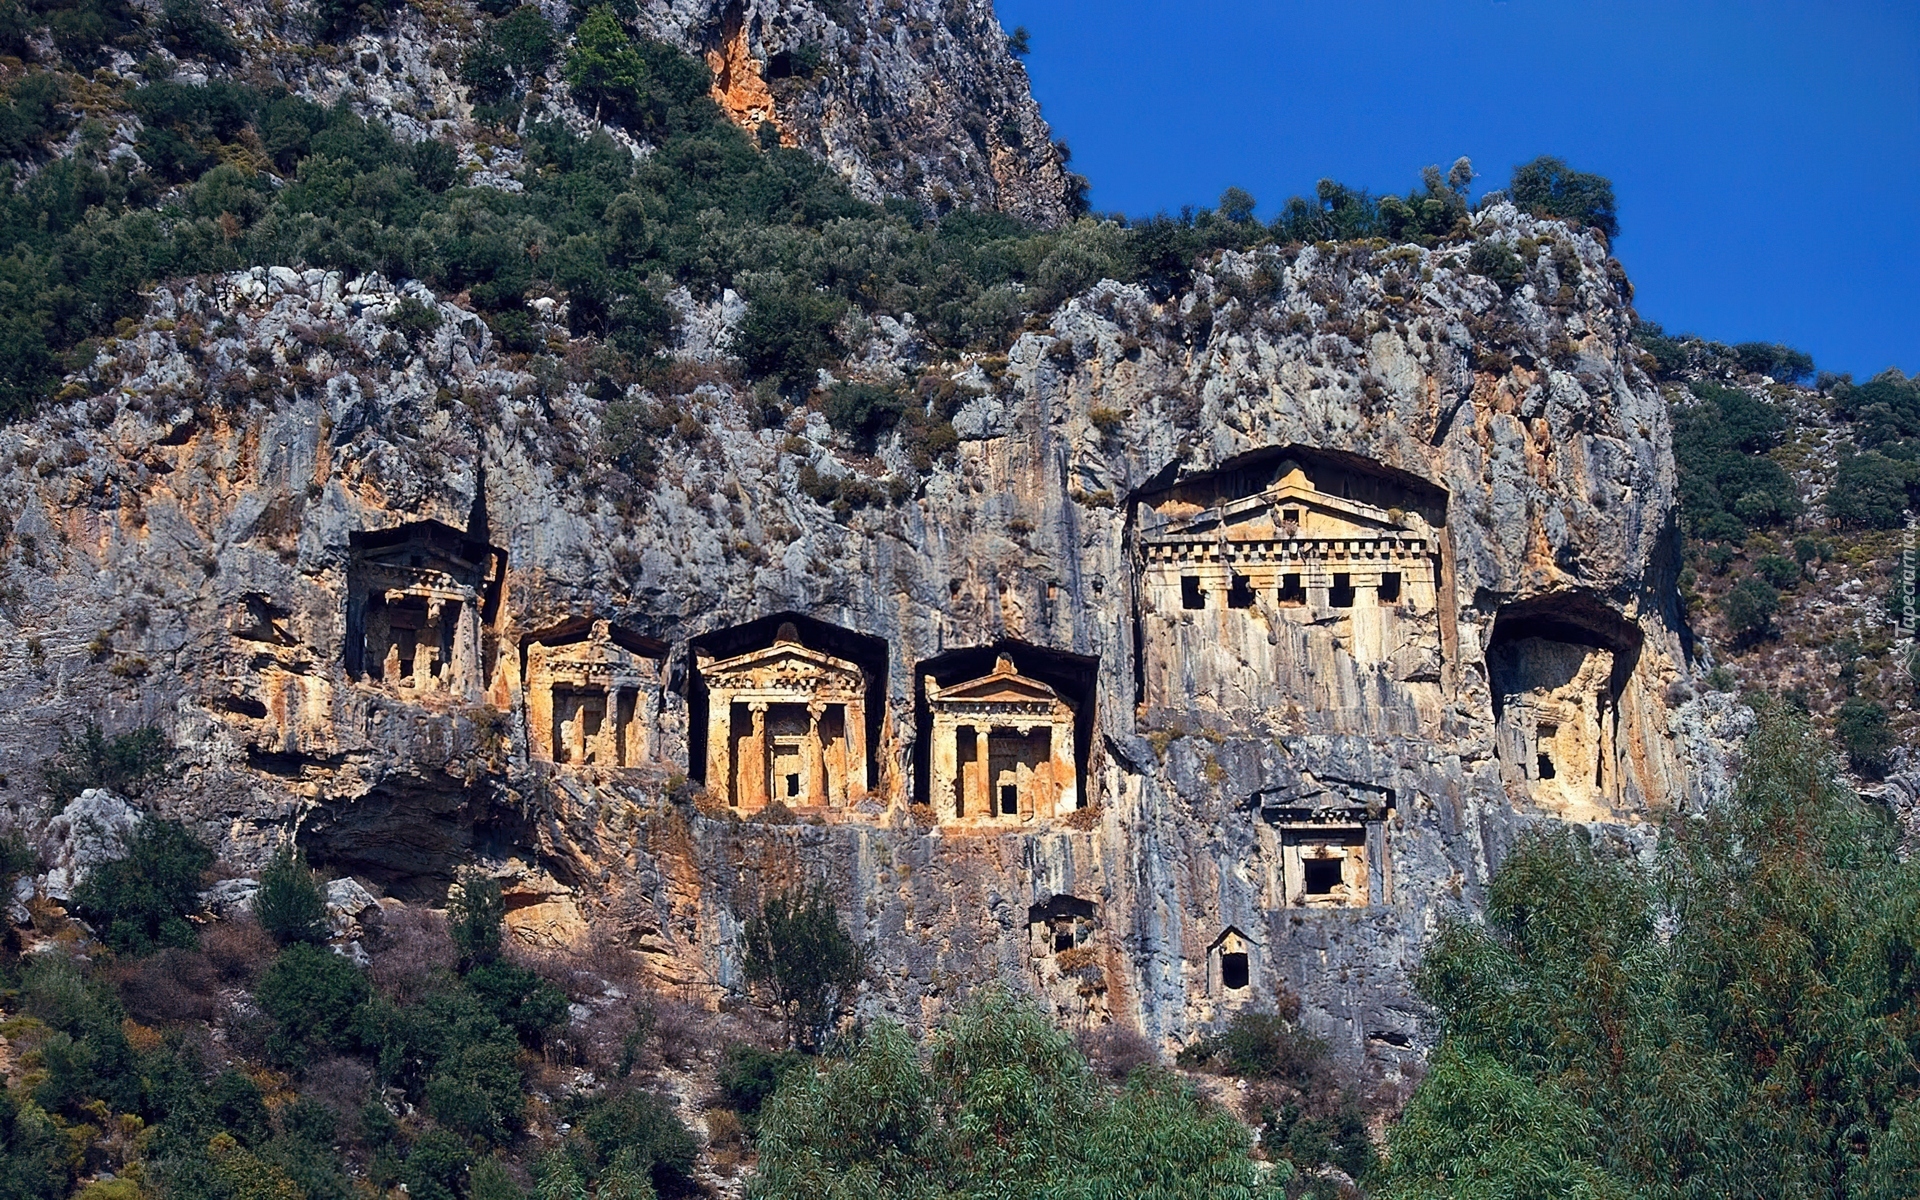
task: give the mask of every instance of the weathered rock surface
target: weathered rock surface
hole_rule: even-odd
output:
[[[96,867],[125,855],[127,839],[144,819],[142,813],[124,798],[102,789],[86,789],[47,822],[42,836],[36,840],[46,866],[45,894],[62,902],[70,900],[74,891]]]
[[[714,1000],[743,986],[735,936],[769,889],[827,879],[880,967],[868,1004],[918,1023],[988,979],[1023,978],[1073,1020],[1126,1020],[1175,1045],[1226,1010],[1292,988],[1336,1044],[1389,1076],[1421,1051],[1420,1013],[1406,982],[1422,941],[1446,916],[1474,911],[1495,863],[1530,822],[1577,821],[1601,837],[1644,845],[1656,814],[1723,787],[1710,700],[1670,701],[1670,684],[1688,671],[1675,593],[1674,479],[1665,406],[1631,361],[1625,281],[1599,239],[1498,206],[1474,216],[1474,236],[1546,247],[1512,295],[1464,268],[1465,251],[1315,247],[1220,257],[1171,299],[1109,281],[1080,294],[998,355],[962,361],[958,454],[920,480],[897,436],[867,458],[838,444],[817,412],[762,430],[751,394],[718,372],[676,399],[698,422],[648,479],[630,479],[595,457],[604,403],[564,360],[504,358],[472,313],[375,277],[267,270],[157,289],[146,321],[106,345],[73,399],[0,434],[0,509],[7,513],[0,769],[16,810],[36,805],[34,765],[68,723],[162,724],[182,758],[158,805],[197,824],[241,864],[294,837],[317,864],[396,895],[436,897],[468,858],[494,864],[520,935],[534,942],[614,935],[645,953],[662,979]],[[1397,625],[1362,622],[1320,592],[1293,609],[1266,590],[1245,605],[1152,617],[1140,522],[1189,496],[1256,497],[1288,463],[1327,483],[1357,479],[1351,501],[1433,555],[1432,606]],[[737,820],[697,751],[704,701],[695,649],[772,636],[780,619],[836,637],[872,676],[872,802],[817,823]],[[926,794],[921,667],[997,647],[1074,682],[1086,810],[987,832],[946,827]],[[645,761],[560,764],[533,758],[527,691],[526,650],[588,635],[601,621],[658,664],[658,687],[625,719],[646,723]],[[402,678],[359,665],[354,582],[410,544],[469,579],[420,619],[444,631],[444,680],[412,649]],[[832,512],[800,489],[801,472],[901,482],[898,501]],[[1330,811],[1357,873],[1329,893],[1301,887]],[[440,327],[410,343],[381,320],[405,293],[439,305]],[[905,326],[872,363],[877,374],[913,352]],[[1371,646],[1367,629],[1407,629],[1406,645]]]

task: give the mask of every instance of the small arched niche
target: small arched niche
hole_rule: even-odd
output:
[[[689,688],[690,776],[735,810],[747,815],[775,802],[799,811],[830,812],[862,803],[878,790],[875,745],[881,732],[888,658],[886,642],[794,613],[783,613],[695,638],[692,642],[694,669]]]
[[[916,721],[914,803],[928,805],[941,825],[988,828],[1055,818],[1088,805],[1088,761],[1095,724],[1097,659],[1004,639],[991,645],[951,651],[915,665]]]

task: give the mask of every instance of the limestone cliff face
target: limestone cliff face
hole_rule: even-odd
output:
[[[1214,1017],[1290,986],[1334,1042],[1389,1076],[1422,1045],[1407,973],[1438,920],[1474,909],[1502,852],[1530,822],[1573,821],[1632,844],[1719,777],[1696,710],[1669,707],[1687,667],[1674,596],[1673,472],[1664,404],[1630,361],[1625,284],[1600,241],[1500,206],[1474,216],[1475,237],[1553,246],[1512,294],[1463,268],[1464,252],[1321,247],[1220,257],[1171,299],[1104,282],[1033,323],[1008,352],[959,364],[958,454],[919,479],[897,438],[858,456],[814,413],[765,430],[688,319],[683,420],[651,478],[632,481],[595,457],[608,399],[589,368],[564,358],[506,359],[477,318],[408,284],[278,268],[158,289],[148,313],[36,420],[0,431],[5,548],[0,771],[16,808],[37,803],[34,764],[73,723],[162,724],[185,764],[159,799],[248,863],[291,836],[324,864],[399,894],[433,896],[469,856],[509,876],[515,928],[534,941],[618,930],[668,979],[717,1001],[742,983],[733,937],[768,888],[826,878],[881,966],[869,1005],[916,1022],[996,976],[1027,981],[1073,1020],[1124,1020],[1177,1045]],[[812,817],[784,825],[740,801],[737,766],[714,767],[716,740],[773,768],[753,785]],[[725,681],[783,645],[803,649],[852,690],[808,709],[777,689],[804,685],[804,655]],[[807,495],[802,478],[898,481],[894,501],[834,511]],[[865,362],[878,377],[916,361],[911,328],[877,329]],[[441,326],[410,341],[382,321],[403,294],[440,306]],[[980,717],[979,740],[930,746],[971,718],[962,703],[1028,703],[1023,725]],[[958,684],[1007,678],[1001,655],[1031,693],[997,699]],[[806,791],[839,770],[838,792]]]
[[[909,198],[933,213],[962,208],[997,210],[1024,220],[1052,224],[1071,214],[1075,187],[1031,92],[1024,67],[1012,55],[989,0],[647,0],[631,23],[637,32],[705,58],[714,74],[713,98],[736,123],[753,132],[771,120],[785,144],[809,148],[832,164],[863,199]],[[263,5],[257,0],[208,0],[243,49],[239,65],[213,70],[257,82],[282,82],[296,93],[329,105],[343,99],[411,141],[430,136],[470,144],[471,99],[460,82],[461,53],[478,35],[474,16],[458,7],[397,8],[382,28],[359,32],[338,48],[311,46],[311,13],[299,5]],[[558,118],[581,131],[596,124],[572,99],[558,61],[532,83],[528,116]],[[514,149],[476,159],[468,146],[467,166],[505,186],[519,155]],[[566,25],[568,5],[544,0],[540,6],[558,28]],[[208,66],[191,63],[180,78],[203,83]],[[111,69],[130,81],[139,78],[130,57]],[[116,130],[130,148],[137,126]],[[641,149],[624,130],[611,133]]]

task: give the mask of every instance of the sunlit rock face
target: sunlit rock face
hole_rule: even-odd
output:
[[[956,363],[958,451],[922,477],[897,436],[860,456],[810,411],[768,430],[750,391],[713,372],[682,398],[701,428],[639,480],[596,459],[608,398],[592,376],[502,356],[479,319],[409,283],[277,270],[157,288],[146,320],[109,344],[66,401],[0,434],[0,507],[7,515],[0,763],[10,804],[38,806],[36,762],[75,723],[161,724],[181,752],[180,776],[154,795],[246,864],[293,838],[324,868],[400,896],[437,898],[462,862],[486,862],[506,881],[515,934],[539,945],[609,935],[640,949],[663,982],[716,1004],[743,987],[736,935],[770,890],[823,879],[879,966],[866,1006],[920,1024],[990,979],[1021,979],[1069,1022],[1126,1022],[1175,1047],[1228,1011],[1298,992],[1309,1021],[1355,1061],[1389,1079],[1423,1050],[1409,972],[1438,921],[1479,905],[1492,868],[1528,824],[1578,822],[1599,837],[1642,843],[1653,819],[1721,777],[1697,712],[1669,709],[1670,684],[1688,669],[1674,593],[1673,469],[1664,405],[1630,360],[1625,284],[1600,240],[1497,207],[1474,217],[1476,237],[1554,245],[1511,295],[1462,267],[1464,253],[1356,247],[1222,255],[1173,296],[1105,282],[1033,321],[1007,352]],[[889,500],[836,513],[801,488],[802,475],[875,479]],[[404,295],[439,308],[439,327],[406,343],[383,322]],[[867,364],[883,380],[918,364],[920,350],[906,328]]]

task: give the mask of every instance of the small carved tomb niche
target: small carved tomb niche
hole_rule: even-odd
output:
[[[1080,807],[1075,749],[1075,710],[1051,685],[1020,674],[1010,655],[1001,654],[990,674],[941,688],[930,675],[924,682],[931,723],[929,802],[942,822],[974,824],[1029,821],[1062,815]]]
[[[1242,930],[1229,925],[1208,948],[1208,990],[1210,995],[1231,997],[1237,994],[1245,994],[1250,987],[1252,978],[1254,943]]]
[[[723,790],[729,806],[749,814],[776,802],[795,809],[842,809],[867,798],[866,702],[871,680],[858,664],[804,645],[794,622],[778,627],[773,645],[722,659],[700,656],[699,668],[708,691],[707,788]]]
[[[345,663],[350,677],[377,682],[413,695],[439,694],[458,699],[477,700],[486,680],[481,635],[496,617],[506,565],[506,552],[433,520],[377,532],[350,535]]]
[[[1091,945],[1096,931],[1094,902],[1069,895],[1055,895],[1042,904],[1029,906],[1029,925],[1031,953],[1036,958],[1062,955]]]
[[[655,757],[653,720],[659,706],[665,646],[601,620],[582,630],[536,635],[526,646],[527,714],[533,757],[565,766],[632,767]]]
[[[1395,803],[1392,790],[1331,780],[1323,781],[1304,775],[1296,785],[1259,793],[1256,798],[1263,821],[1278,836],[1280,900],[1288,906],[1311,908],[1362,907],[1389,899],[1386,829]]]

